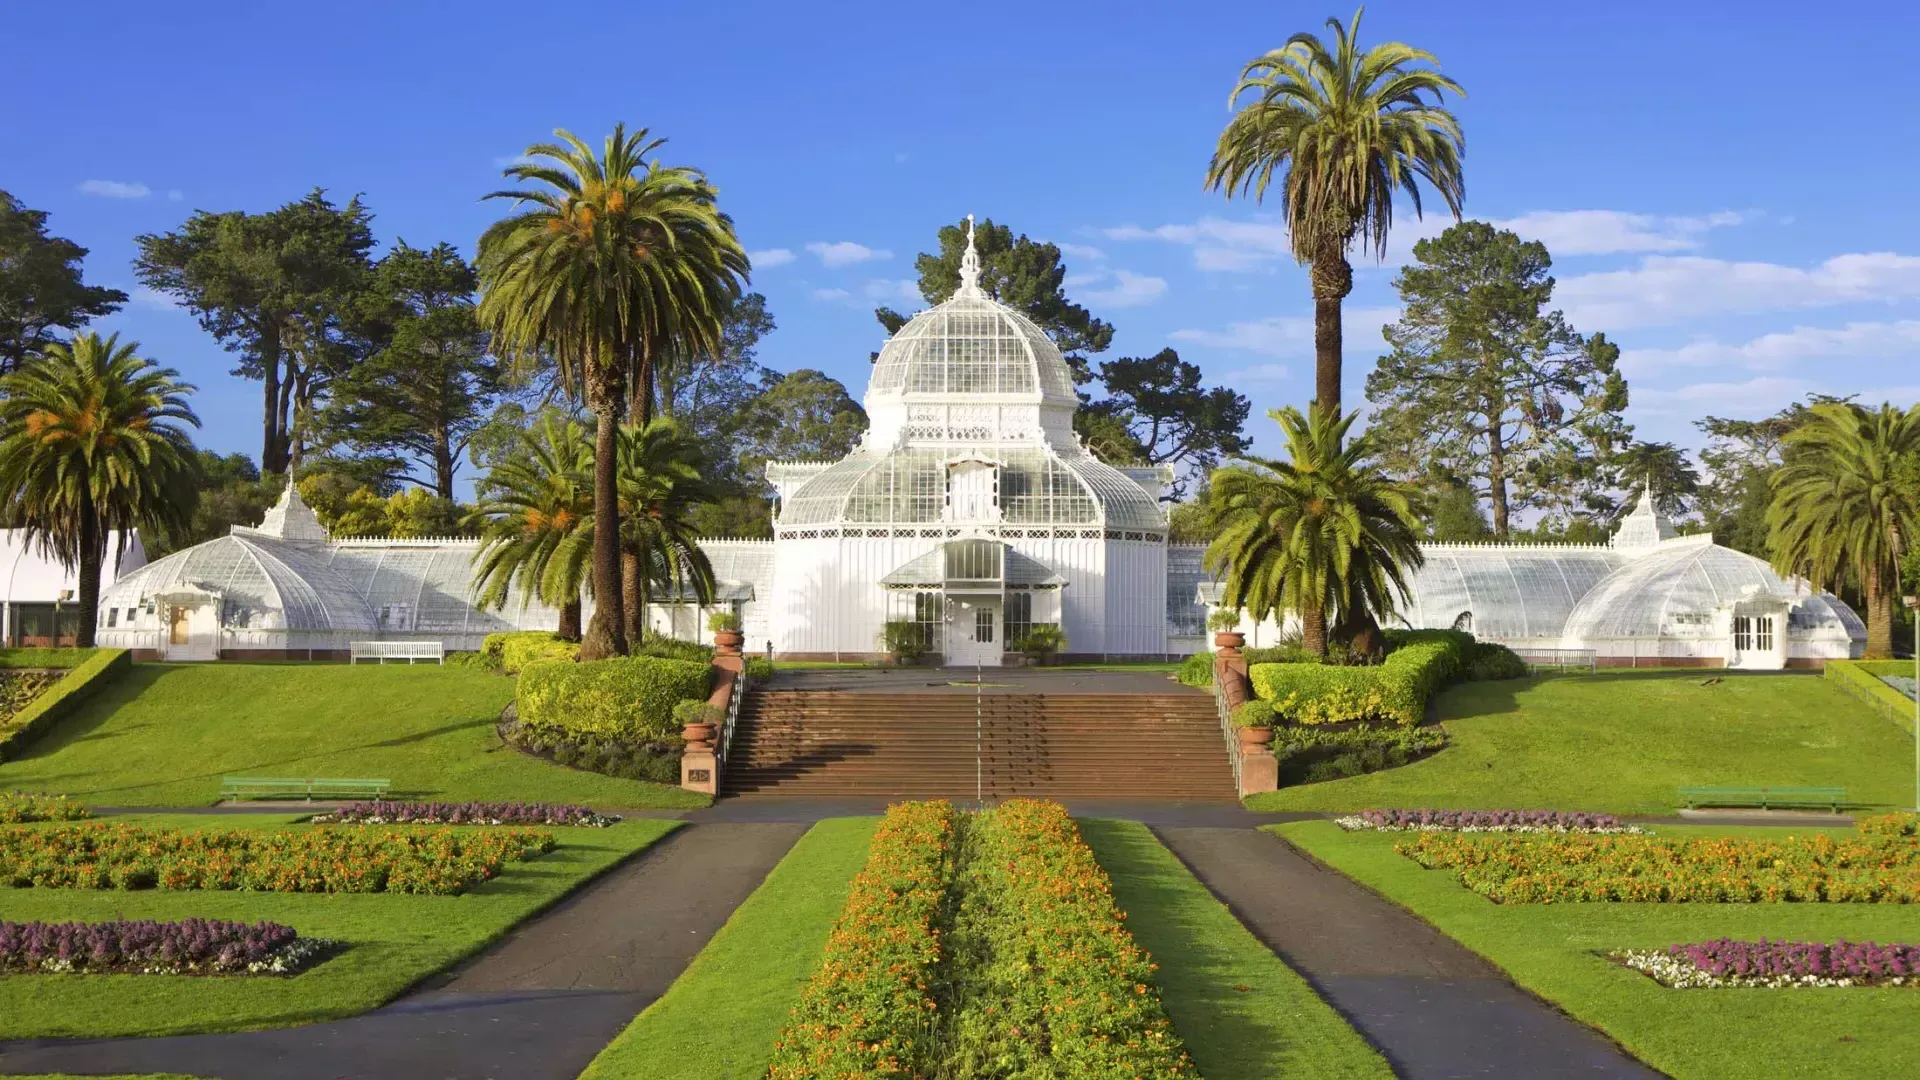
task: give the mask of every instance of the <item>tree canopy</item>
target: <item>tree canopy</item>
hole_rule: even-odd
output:
[[[69,240],[48,234],[45,212],[29,209],[10,193],[0,189],[0,375],[18,369],[27,357],[62,339],[58,331],[73,332],[91,320],[117,311],[128,299],[127,294],[119,290],[84,284],[81,264],[88,250]]]

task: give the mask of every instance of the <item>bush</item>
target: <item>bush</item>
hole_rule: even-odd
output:
[[[1250,666],[1257,663],[1280,663],[1321,664],[1326,662],[1324,658],[1310,652],[1303,647],[1296,644],[1284,644],[1277,646],[1243,649],[1243,655]]]
[[[1444,747],[1447,737],[1437,727],[1341,728],[1276,728],[1275,754],[1281,786],[1330,781],[1401,766]]]
[[[1901,812],[1896,812],[1859,818],[1856,822],[1856,829],[1864,834],[1895,837],[1912,837],[1920,833],[1920,814]]]
[[[566,767],[622,779],[677,785],[680,781],[684,744],[676,734],[672,739],[655,742],[638,742],[571,736],[563,732],[534,730],[518,723],[502,727],[500,734],[505,741],[522,751]]]
[[[1506,646],[1497,643],[1477,642],[1473,647],[1468,667],[1468,678],[1475,681],[1501,680],[1525,677],[1528,673],[1527,665],[1519,656]]]
[[[95,653],[96,649],[67,647],[56,648],[44,647],[21,647],[17,648],[0,648],[0,668],[70,669],[83,663]]]
[[[1214,678],[1214,654],[1210,652],[1198,652],[1186,658],[1177,674],[1177,680],[1187,686],[1205,689],[1213,686]]]
[[[709,724],[718,725],[724,722],[726,715],[725,711],[705,699],[688,698],[679,702],[674,706],[672,715],[674,723],[682,727],[692,724]]]
[[[922,624],[909,620],[889,620],[884,626],[881,636],[881,645],[884,652],[897,656],[903,662],[912,663],[926,654],[930,648],[927,633]]]
[[[777,669],[773,661],[767,659],[763,656],[746,657],[745,664],[745,672],[749,683],[761,683],[772,677]]]
[[[1051,623],[1039,623],[1032,626],[1027,633],[1011,643],[1013,649],[1036,661],[1043,660],[1066,649],[1067,640],[1059,625]]]
[[[1430,695],[1453,680],[1465,669],[1467,656],[1473,642],[1471,635],[1453,631],[1389,631],[1386,636],[1392,650],[1380,665],[1367,667],[1285,663],[1260,663],[1249,668],[1255,694],[1274,703],[1275,710],[1295,724],[1312,725],[1358,721],[1388,721],[1406,726],[1421,722]]]
[[[741,630],[742,622],[739,615],[731,611],[714,611],[709,615],[707,624],[710,631],[715,632],[737,632]]]
[[[678,727],[673,720],[674,705],[687,698],[704,698],[708,691],[709,665],[689,661],[640,656],[579,663],[537,662],[522,670],[515,696],[518,722],[532,731],[557,733],[575,739],[640,743],[668,741],[678,737]]]
[[[489,635],[484,639],[481,651],[483,667],[510,675],[518,675],[528,664],[543,661],[574,660],[578,653],[578,643],[567,641],[555,633],[543,631],[517,631]]]
[[[0,824],[17,824],[47,821],[75,821],[90,818],[91,814],[86,806],[63,795],[56,796],[22,792],[0,793]]]
[[[31,741],[69,715],[104,686],[131,668],[131,652],[123,649],[95,649],[58,682],[35,698],[0,726],[0,762],[15,757]],[[56,650],[69,653],[74,650]]]
[[[633,655],[706,663],[710,663],[714,654],[713,647],[696,642],[688,641],[662,635],[648,634],[633,651]]]
[[[1217,633],[1233,632],[1237,630],[1241,622],[1242,614],[1239,610],[1219,609],[1209,615],[1206,621],[1207,630]]]
[[[1230,719],[1235,726],[1243,728],[1270,727],[1275,723],[1276,717],[1272,704],[1264,700],[1256,698],[1242,703],[1233,710]]]

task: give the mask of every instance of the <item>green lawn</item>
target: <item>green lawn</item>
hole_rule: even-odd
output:
[[[1405,834],[1345,833],[1330,822],[1314,821],[1270,827],[1317,858],[1396,901],[1505,970],[1517,983],[1605,1032],[1647,1063],[1680,1080],[1799,1077],[1872,1078],[1911,1075],[1920,1024],[1920,992],[1912,988],[1674,990],[1597,955],[1617,948],[1651,948],[1717,937],[1914,942],[1920,925],[1912,908],[1894,904],[1494,904],[1459,885],[1449,871],[1424,870],[1392,849]],[[1728,830],[1663,828],[1661,833],[1714,833]]]
[[[606,807],[691,807],[707,805],[707,797],[674,787],[580,772],[537,760],[504,745],[494,732],[495,720],[513,693],[513,680],[470,668],[432,666],[214,663],[182,665],[139,664],[31,746],[21,759],[0,764],[0,788],[71,794],[96,805],[153,806],[209,805],[217,800],[222,775],[367,777],[388,778],[402,797],[570,802]]]
[[[1107,820],[1080,820],[1081,832],[1112,880],[1117,901],[1128,914],[1127,928],[1160,966],[1156,977],[1166,1009],[1201,1073],[1208,1080],[1269,1080],[1274,1077],[1388,1078],[1394,1075],[1385,1060],[1298,975],[1256,938],[1149,831],[1138,823]]]
[[[864,864],[878,818],[842,818],[823,821],[808,831],[664,995],[602,1051],[582,1076],[587,1080],[760,1080],[771,1061],[773,1044],[822,955],[827,937],[846,898],[850,881]]]
[[[289,1025],[354,1015],[389,1001],[420,980],[484,948],[516,924],[677,828],[674,821],[631,820],[606,829],[553,829],[562,846],[530,862],[511,864],[499,877],[459,897],[372,894],[296,894],[256,892],[0,888],[0,911],[8,920],[97,921],[119,918],[168,920],[191,917],[280,921],[305,935],[347,942],[349,948],[296,977],[231,977],[0,975],[0,1039],[172,1034]],[[286,826],[287,819],[278,816],[210,819],[204,815],[140,815],[118,820],[175,826],[210,828]]]
[[[1835,785],[1847,787],[1853,801],[1876,806],[1907,805],[1913,792],[1913,744],[1908,734],[1820,677],[1695,672],[1542,677],[1462,684],[1440,694],[1434,706],[1453,743],[1433,757],[1396,769],[1249,797],[1253,809],[1353,811],[1369,807],[1541,808],[1649,814],[1671,812],[1679,785]]]

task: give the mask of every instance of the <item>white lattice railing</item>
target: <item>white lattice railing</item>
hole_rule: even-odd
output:
[[[744,662],[741,669],[736,673],[726,715],[716,741],[715,756],[718,767],[724,769],[728,752],[747,690],[747,677]]]
[[[1241,790],[1241,780],[1242,764],[1237,730],[1232,720],[1218,673],[1216,669],[1213,685],[1213,693],[1219,718],[1234,779],[1236,794]]]

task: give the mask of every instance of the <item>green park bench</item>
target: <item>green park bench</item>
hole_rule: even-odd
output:
[[[222,778],[222,800],[302,798],[306,800],[352,798],[381,798],[389,792],[390,781],[386,779],[321,778],[283,778],[228,776]]]
[[[1767,787],[1680,787],[1679,794],[1690,810],[1700,806],[1725,807],[1757,807],[1763,809],[1794,807],[1826,807],[1837,814],[1846,799],[1846,788],[1840,787],[1787,786]]]

